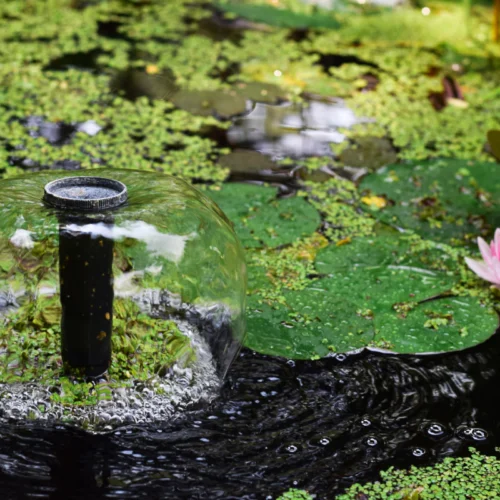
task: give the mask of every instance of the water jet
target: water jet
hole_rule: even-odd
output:
[[[0,296],[6,298],[0,305],[0,408],[6,417],[67,421],[92,429],[108,427],[115,423],[136,423],[168,418],[179,409],[197,401],[211,399],[242,344],[245,328],[246,271],[242,249],[229,221],[211,200],[181,180],[158,174],[131,171],[101,170],[99,177],[53,172],[2,181],[0,188]]]

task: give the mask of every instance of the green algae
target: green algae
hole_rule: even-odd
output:
[[[346,493],[338,496],[338,500],[356,500],[362,498],[373,500],[420,500],[440,498],[444,500],[469,499],[484,500],[497,498],[500,490],[500,460],[495,456],[484,455],[470,447],[471,456],[454,458],[448,457],[441,462],[433,466],[421,467],[412,466],[409,470],[398,470],[393,467],[380,473],[381,480],[363,485],[356,484],[349,488]]]
[[[212,117],[195,117],[184,111],[175,109],[171,103],[164,101],[151,101],[144,97],[132,102],[109,93],[109,77],[97,76],[75,70],[64,72],[44,72],[38,67],[30,67],[0,77],[5,90],[0,99],[7,109],[0,124],[0,141],[4,149],[15,149],[15,154],[8,155],[19,164],[25,159],[36,166],[46,168],[69,159],[78,163],[81,168],[99,168],[103,166],[156,171],[209,181],[223,180],[228,172],[215,165],[215,161],[225,150],[218,149],[214,142],[196,135],[206,127],[222,125]],[[32,137],[21,121],[33,115],[42,116],[49,123],[76,123],[94,119],[103,129],[93,137],[81,132],[76,133],[69,143],[56,147],[42,137]]]
[[[352,237],[368,235],[372,233],[375,220],[363,213],[359,208],[361,198],[357,188],[356,184],[348,180],[340,178],[334,178],[322,183],[317,183],[309,181],[304,183],[306,187],[309,191],[307,195],[309,202],[319,210],[327,224],[325,230],[325,234],[331,239],[336,242],[344,240],[349,241]]]
[[[292,488],[287,492],[286,492],[277,499],[279,500],[312,500],[314,497],[310,495],[305,491]]]
[[[112,362],[104,381],[98,383],[82,382],[77,373],[68,375],[68,368],[63,366],[60,354],[60,326],[61,308],[59,297],[47,296],[39,296],[36,300],[28,302],[17,310],[1,317],[0,334],[0,383],[13,384],[25,382],[38,383],[51,388],[53,402],[68,405],[92,405],[107,397],[110,390],[122,387],[128,387],[132,382],[148,380],[156,376],[163,376],[174,362],[186,366],[193,362],[195,355],[189,339],[180,332],[175,322],[168,320],[158,320],[141,313],[138,307],[131,300],[121,299],[116,300],[114,306],[114,321],[112,337]]]
[[[471,500],[486,500],[497,498],[500,487],[499,475],[500,471],[500,460],[495,456],[490,456],[482,454],[473,448],[469,448],[470,456],[466,457],[453,458],[449,457],[434,466],[422,467],[413,466],[408,470],[399,470],[392,467],[380,473],[381,480],[363,484],[356,484],[350,487],[346,493],[337,496],[338,500],[422,500],[431,499],[454,500],[458,499]],[[281,496],[277,500],[311,500],[316,497],[306,491],[292,488]]]

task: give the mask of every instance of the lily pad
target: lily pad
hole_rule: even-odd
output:
[[[201,91],[182,90],[171,96],[171,100],[178,108],[196,115],[207,116],[215,115],[220,118],[225,119],[245,113],[247,109],[246,99],[234,91],[211,90]]]
[[[226,184],[220,191],[213,191],[208,194],[221,208],[235,225],[235,229],[244,246],[248,248],[263,247],[268,247],[272,248],[291,243],[297,239],[313,233],[319,226],[321,222],[319,214],[316,209],[302,198],[296,197],[281,199],[276,198],[277,193],[275,188],[239,183]]]
[[[342,151],[340,158],[345,166],[357,168],[366,168],[372,170],[397,161],[397,155],[389,140],[385,138],[368,136],[356,138],[354,145]]]
[[[256,102],[260,102],[270,104],[275,104],[287,98],[287,92],[276,85],[259,82],[241,82],[236,84],[235,89],[242,96]]]
[[[493,154],[497,160],[500,160],[500,130],[489,130],[487,136],[489,145]]]
[[[256,151],[248,150],[238,149],[226,155],[221,157],[219,163],[222,167],[227,168],[233,173],[253,173],[270,172],[278,169],[278,166],[268,157]]]
[[[495,227],[500,226],[500,181],[498,165],[494,163],[459,160],[433,160],[385,167],[363,179],[360,187],[373,195],[386,198],[385,206],[374,212],[375,216],[382,221],[401,228],[413,230],[422,236],[438,241],[461,243],[476,240],[478,235],[488,236]]]
[[[397,353],[426,353],[459,350],[478,344],[491,336],[498,326],[498,316],[492,308],[484,307],[477,298],[451,296],[450,290],[457,281],[452,259],[436,245],[397,235],[381,235],[370,238],[358,238],[348,245],[337,246],[331,245],[319,251],[316,260],[317,270],[327,276],[313,281],[301,291],[285,291],[280,301],[268,301],[256,292],[249,297],[247,346],[264,353],[295,358],[307,358],[326,355],[330,352],[348,352],[366,348],[375,348]],[[249,272],[259,272],[251,267]]]
[[[323,28],[336,29],[340,27],[340,23],[335,18],[332,14],[325,10],[316,12],[310,14],[299,12],[295,12],[291,10],[282,8],[275,8],[269,5],[263,4],[253,4],[232,1],[228,2],[221,2],[216,5],[223,10],[254,22],[263,23],[270,25],[291,28]]]

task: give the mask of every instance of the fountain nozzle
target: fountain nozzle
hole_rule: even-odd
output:
[[[113,259],[113,240],[95,235],[90,231],[78,231],[78,226],[100,223],[110,226],[114,223],[112,215],[103,213],[121,206],[127,201],[127,187],[122,183],[112,179],[80,176],[57,179],[47,184],[44,189],[44,201],[58,210],[59,229],[60,298],[62,307],[61,326],[61,341],[63,362],[68,369],[81,371],[82,376],[97,377],[105,373],[111,363],[111,340],[114,296],[112,267]]]

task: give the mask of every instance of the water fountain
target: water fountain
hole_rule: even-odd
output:
[[[194,402],[211,399],[241,346],[245,330],[245,266],[242,250],[230,224],[218,207],[200,192],[179,179],[136,171],[101,170],[98,177],[53,172],[2,181],[0,188],[0,408],[5,417],[68,421],[92,429],[109,429],[112,424],[148,422],[167,418]]]

